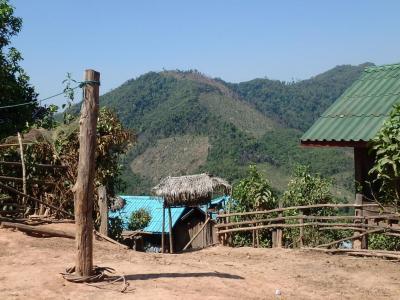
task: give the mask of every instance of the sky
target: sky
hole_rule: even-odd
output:
[[[23,28],[19,35],[12,39],[12,45],[22,52],[24,60],[21,64],[30,77],[41,99],[63,90],[62,80],[69,71],[76,80],[81,80],[85,69],[95,69],[101,73],[101,95],[131,79],[150,71],[160,71],[164,69],[196,69],[209,76],[221,78],[226,81],[239,82],[261,77],[288,81],[306,79],[338,65],[371,62],[379,65],[400,62],[400,1],[382,0],[338,0],[334,1],[312,0],[273,1],[231,0],[141,0],[56,0],[9,0],[15,8],[15,15],[23,18]],[[45,102],[59,104],[65,101],[61,96]]]

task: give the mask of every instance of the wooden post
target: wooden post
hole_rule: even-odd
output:
[[[162,224],[162,230],[161,243],[161,247],[162,249],[161,250],[163,254],[165,251],[165,203],[163,200],[163,207]]]
[[[304,227],[302,226],[300,227],[299,228],[300,233],[299,236],[299,246],[302,247],[303,247],[304,239]],[[303,212],[304,211],[300,210],[299,220],[299,224],[304,224]]]
[[[169,224],[169,239],[170,249],[170,253],[174,253],[173,250],[173,238],[172,225],[172,221],[171,210],[170,206],[168,206],[168,210]]]
[[[93,70],[85,70],[85,81],[92,81],[84,86],[83,104],[81,109],[79,143],[79,157],[77,179],[73,189],[74,195],[76,234],[75,240],[77,252],[75,270],[77,276],[91,276],[93,268],[93,210],[95,163],[96,139],[96,129],[99,105],[99,89],[100,73]]]
[[[21,134],[18,132],[17,134],[19,143],[20,151],[20,156],[22,168],[22,175],[23,189],[23,193],[26,194],[27,194],[26,180],[26,168],[24,158],[24,153],[22,141]],[[26,204],[27,200],[24,196],[22,202],[24,204]]]
[[[256,240],[255,234],[255,230],[252,230],[252,247],[255,248],[255,238]]]
[[[277,246],[277,233],[276,228],[273,228],[271,232],[272,244],[272,248],[278,247]]]
[[[276,247],[278,248],[282,248],[282,243],[283,233],[282,228],[278,228],[276,232]],[[282,201],[279,201],[278,206],[278,208],[282,208]],[[281,212],[279,212],[278,217],[283,217],[283,213]],[[282,222],[285,223],[285,221]]]
[[[367,236],[365,235],[359,239],[355,239],[353,242],[353,249],[364,249],[368,248],[367,243]],[[355,200],[355,204],[360,205],[364,204],[363,203],[363,195],[357,192]],[[363,216],[363,212],[362,207],[360,208],[355,208],[355,216],[359,217]],[[356,219],[355,218],[354,223],[360,224],[358,223],[363,223],[363,219]],[[361,231],[355,231],[353,236],[356,236],[362,233]]]
[[[260,230],[256,230],[256,247],[259,248],[260,246],[259,231]]]
[[[98,187],[98,203],[100,215],[100,223],[99,232],[104,235],[108,237],[108,212],[107,197],[106,188],[105,186],[102,186]]]

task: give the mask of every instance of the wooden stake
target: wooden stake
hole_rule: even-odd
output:
[[[359,238],[353,240],[353,249],[361,249],[362,247],[362,243],[361,239],[357,239]],[[360,205],[362,204],[362,195],[358,193],[357,192],[355,200],[355,204]],[[355,211],[355,216],[358,217],[362,217],[362,213],[363,215],[361,208],[356,208]],[[354,223],[360,224],[361,223],[359,219],[355,219]],[[360,236],[358,235],[362,232],[354,232],[355,237],[356,236]]]
[[[103,235],[108,236],[108,212],[107,197],[106,188],[105,186],[102,186],[98,187],[98,201],[100,216],[100,223],[99,232]]]
[[[23,189],[23,193],[26,194],[27,194],[26,181],[26,168],[24,158],[24,152],[22,142],[21,134],[19,132],[17,133],[18,137],[19,144],[20,150],[20,156],[22,168],[22,175]],[[22,199],[23,204],[26,204],[27,200],[24,196]]]
[[[94,83],[100,81],[100,73],[93,70],[85,70],[85,81],[92,81],[84,86],[84,97],[81,111],[79,142],[80,144],[77,180],[73,188],[75,204],[76,239],[76,245],[77,253],[75,269],[78,276],[91,276],[93,268],[93,210],[95,163],[96,139],[96,129],[99,105],[99,83]]]
[[[162,230],[161,243],[161,247],[162,249],[161,250],[163,254],[165,251],[165,202],[163,202],[163,207],[162,224]]]
[[[300,217],[299,222],[300,226],[301,226],[299,229],[300,232],[299,237],[299,246],[302,247],[303,247],[304,239],[304,226],[302,226],[300,225],[304,224],[303,212],[304,211],[300,210],[300,215],[299,215]]]
[[[282,246],[283,232],[281,228],[278,228],[276,232],[276,247],[278,248],[282,248]],[[282,201],[279,201],[278,208],[282,208]],[[283,217],[283,215],[281,211],[278,215],[278,217]]]
[[[168,206],[168,210],[169,224],[169,239],[170,249],[170,253],[174,253],[173,250],[173,240],[172,225],[172,221],[171,210],[170,206]]]

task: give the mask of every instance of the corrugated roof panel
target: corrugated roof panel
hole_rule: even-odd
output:
[[[332,118],[330,117],[318,119],[316,123],[302,136],[302,141],[316,141],[315,137],[318,137],[317,141],[368,141],[372,139],[387,118],[387,116],[373,117],[352,117]]]
[[[162,233],[162,223],[163,205],[162,198],[155,197],[149,196],[119,196],[126,201],[125,205],[122,209],[115,212],[110,212],[108,217],[120,217],[123,221],[125,229],[128,229],[128,225],[129,219],[132,213],[133,212],[143,208],[148,210],[151,216],[151,219],[149,224],[146,228],[142,229],[147,232]],[[172,228],[180,217],[185,209],[183,206],[178,208],[171,208]],[[166,209],[165,226],[165,232],[169,234],[169,223],[167,210]]]
[[[400,64],[372,67],[366,68],[360,79],[345,91],[340,98],[333,103],[301,138],[302,141],[368,141],[374,137],[390,114],[394,104],[400,103]]]

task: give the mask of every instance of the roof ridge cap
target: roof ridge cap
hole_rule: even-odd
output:
[[[395,69],[400,68],[400,63],[394,63],[392,64],[385,64],[377,66],[369,66],[364,68],[365,73],[366,72],[377,71],[384,71],[390,69]]]

